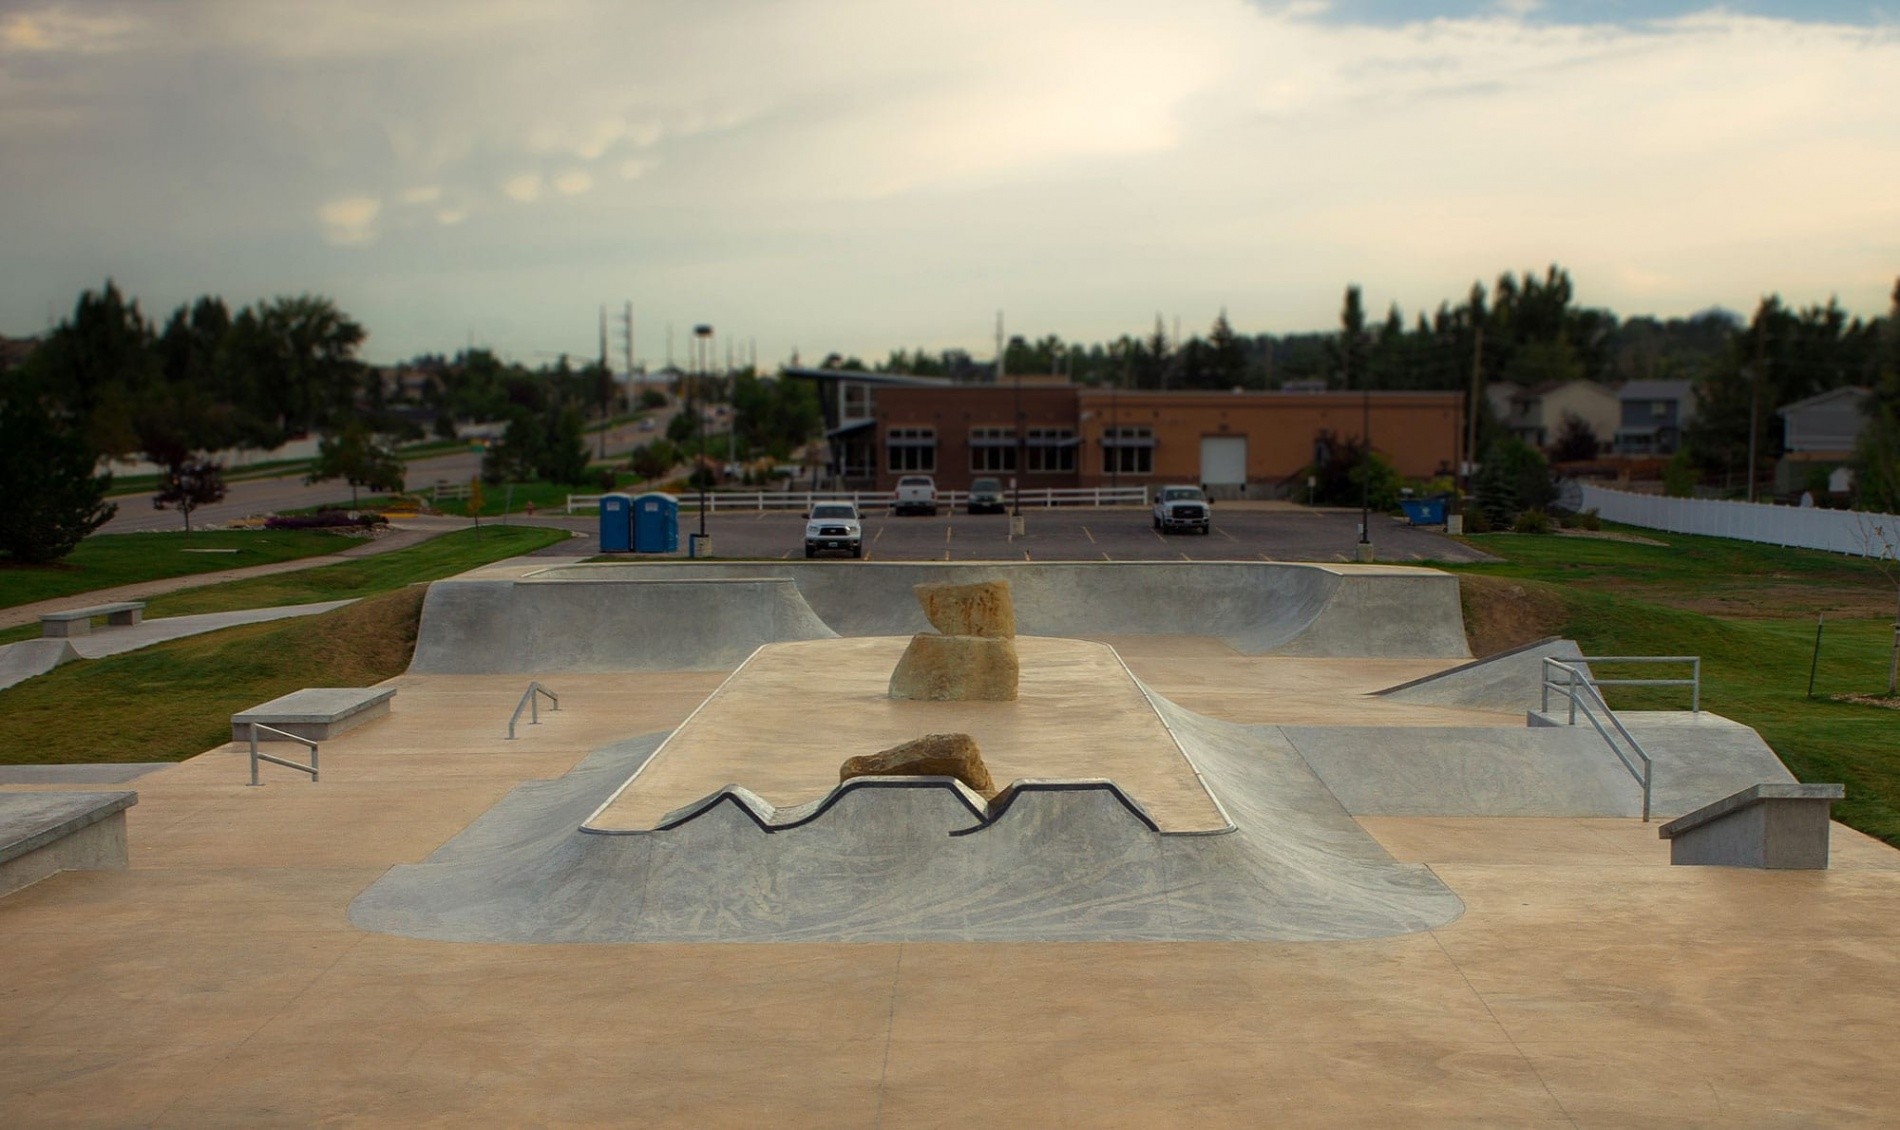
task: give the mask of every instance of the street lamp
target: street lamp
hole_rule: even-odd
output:
[[[711,339],[714,328],[708,324],[699,324],[694,327],[696,376],[693,400],[693,433],[697,450],[694,457],[694,477],[698,485],[699,499],[699,537],[702,550],[707,533],[706,524],[707,504],[706,477],[703,462],[704,446],[703,398],[703,382],[711,361]]]
[[[1369,533],[1369,492],[1372,469],[1372,446],[1370,440],[1370,387],[1362,387],[1362,516],[1359,557],[1363,560],[1371,560],[1372,549]]]

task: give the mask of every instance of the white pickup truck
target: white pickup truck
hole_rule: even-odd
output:
[[[916,475],[907,475],[899,478],[891,506],[891,514],[922,513],[934,516],[938,511],[938,499],[934,480],[930,476]]]
[[[1178,530],[1193,530],[1207,536],[1211,528],[1211,513],[1210,504],[1202,490],[1198,486],[1172,485],[1161,487],[1153,508],[1153,524],[1155,529],[1165,534]]]
[[[822,550],[847,550],[854,557],[862,557],[862,526],[855,504],[848,502],[819,502],[812,507],[805,529],[805,558],[813,558]]]

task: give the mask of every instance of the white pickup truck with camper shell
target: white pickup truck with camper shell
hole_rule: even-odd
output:
[[[907,475],[899,478],[891,506],[891,514],[922,513],[934,516],[938,511],[938,499],[934,479],[924,475]]]

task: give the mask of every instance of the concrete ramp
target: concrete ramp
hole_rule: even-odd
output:
[[[1551,637],[1478,659],[1466,664],[1375,692],[1379,696],[1399,702],[1513,712],[1534,708],[1540,703],[1544,658],[1579,662],[1583,655],[1574,641]]]
[[[600,672],[627,670],[715,670],[735,667],[762,644],[836,636],[808,607],[794,584],[781,578],[727,579],[684,575],[634,584],[590,579],[507,580],[472,579],[433,583],[425,599],[410,672],[449,674]]]
[[[44,674],[65,663],[81,658],[69,638],[31,640],[0,646],[0,689],[4,689],[31,678]]]
[[[990,808],[952,780],[874,778],[848,782],[813,804],[778,811],[735,785],[673,814],[655,831],[612,835],[582,833],[579,826],[658,745],[659,735],[596,752],[563,779],[520,787],[424,863],[394,868],[352,903],[351,920],[364,929],[446,940],[510,942],[1109,940],[1332,940],[1378,937],[1426,929],[1457,918],[1463,906],[1426,868],[1394,862],[1352,819],[1275,728],[1232,725],[1193,715],[1157,697],[1153,702],[1237,827],[1226,834],[1165,834],[1112,781],[1018,781]]]
[[[966,582],[1000,579],[1010,582],[1020,634],[1087,639],[1132,635],[1204,635],[1219,638],[1243,654],[1456,658],[1467,657],[1456,577],[1436,570],[1410,567],[1230,562],[977,563],[885,562],[789,562],[781,563],[606,563],[556,566],[517,581],[451,580],[432,585],[417,649],[460,651],[452,637],[463,630],[451,614],[507,616],[511,598],[570,621],[580,618],[551,606],[584,594],[605,609],[617,590],[631,603],[650,601],[630,591],[640,583],[701,581],[786,582],[828,632],[847,637],[905,635],[930,630],[912,594],[913,585],[927,581]],[[488,595],[436,602],[435,592],[468,585],[497,586]],[[548,584],[583,585],[572,597],[538,590]]]
[[[1361,815],[1485,817],[1641,816],[1641,786],[1587,722],[1575,726],[1481,727],[1284,727],[1286,738],[1351,814]],[[1618,716],[1654,762],[1652,815],[1663,818],[1680,814],[1758,782],[1791,782],[1794,778],[1752,728],[1709,713],[1619,712]]]

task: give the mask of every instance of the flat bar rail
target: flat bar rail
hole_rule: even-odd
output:
[[[249,740],[250,786],[259,786],[259,761],[267,762],[309,774],[312,783],[318,782],[318,743],[280,729],[252,721],[249,725]],[[310,752],[310,763],[306,765],[260,752],[258,742],[260,731],[304,745]]]
[[[1584,656],[1582,662],[1589,664],[1644,664],[1677,663],[1688,664],[1692,671],[1687,679],[1667,679],[1589,678],[1593,686],[1685,686],[1691,688],[1691,711],[1699,714],[1700,682],[1700,656]]]
[[[539,725],[538,712],[538,703],[541,696],[547,697],[551,701],[553,711],[559,711],[558,695],[535,680],[529,686],[514,710],[508,724],[507,740],[515,740],[515,728],[518,720],[524,709],[529,710],[531,714],[530,725]]]
[[[1576,667],[1547,656],[1543,660],[1543,702],[1547,713],[1550,689],[1556,688],[1570,701],[1569,724],[1575,725],[1579,711],[1605,741],[1612,752],[1642,787],[1642,821],[1650,821],[1653,784],[1653,762],[1641,745],[1622,724],[1589,677]],[[1611,729],[1622,739],[1636,760],[1632,760],[1612,735]],[[1610,730],[1597,715],[1598,707],[1608,721]],[[1561,682],[1553,677],[1553,669],[1565,675]]]

